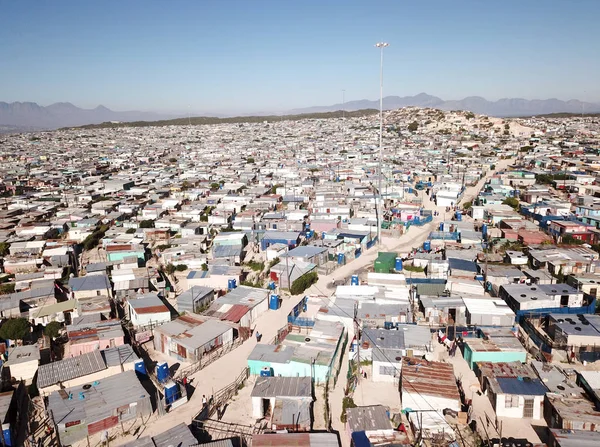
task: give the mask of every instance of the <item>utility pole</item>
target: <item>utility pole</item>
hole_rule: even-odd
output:
[[[383,134],[383,50],[390,45],[384,42],[378,42],[375,46],[380,49],[380,124],[379,147],[379,164],[378,195],[378,199],[377,203],[379,212],[377,214],[377,229],[378,245],[381,245],[381,235],[382,213],[383,209],[382,204],[382,169],[383,147],[383,140],[382,142]]]
[[[354,317],[355,335],[357,342],[357,353],[356,357],[357,365],[357,386],[360,382],[361,377],[360,358],[360,329],[357,316],[358,310],[358,303],[359,302],[355,301],[354,306]]]

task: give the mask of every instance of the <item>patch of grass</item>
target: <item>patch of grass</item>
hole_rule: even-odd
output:
[[[424,272],[424,268],[419,266],[409,265],[404,265],[403,268],[405,271],[414,272]]]
[[[264,262],[258,262],[251,260],[246,265],[251,269],[254,271],[261,272],[264,268]]]

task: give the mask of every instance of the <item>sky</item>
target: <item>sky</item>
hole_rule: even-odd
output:
[[[32,101],[42,105],[66,101],[89,109],[101,104],[114,110],[136,110],[183,113],[241,113],[287,111],[296,108],[342,103],[343,94],[346,101],[379,98],[380,53],[373,45],[383,40],[391,45],[384,52],[384,95],[408,96],[424,92],[448,100],[478,95],[493,101],[505,97],[577,99],[600,103],[600,27],[596,26],[600,11],[599,0],[490,1],[472,0],[437,1],[363,0],[149,0],[55,1],[23,0],[0,3],[0,101]]]

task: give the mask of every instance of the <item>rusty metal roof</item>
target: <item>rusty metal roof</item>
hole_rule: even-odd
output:
[[[403,392],[415,393],[427,396],[437,396],[446,398],[459,400],[460,398],[452,364],[440,362],[431,362],[424,360],[404,357],[402,362],[401,381]]]

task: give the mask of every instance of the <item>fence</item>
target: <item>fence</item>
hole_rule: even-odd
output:
[[[202,410],[195,417],[192,422],[193,425],[201,422],[210,419],[213,414],[225,406],[225,405],[238,391],[243,383],[248,379],[250,370],[247,366],[234,381],[225,387],[219,390],[212,396]]]
[[[243,344],[246,339],[242,337],[239,337],[232,342],[206,354],[202,355],[198,361],[186,367],[179,369],[174,377],[177,379],[185,377],[195,373],[201,370],[231,351]]]

